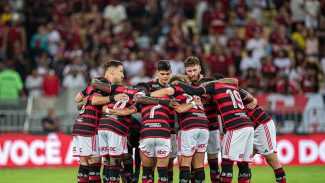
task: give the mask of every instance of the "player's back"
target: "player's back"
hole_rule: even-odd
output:
[[[208,127],[208,120],[204,111],[204,109],[199,106],[195,106],[197,107],[192,108],[186,112],[178,114],[178,117],[180,121],[180,127],[182,130],[189,129],[198,128],[202,128],[207,129]],[[185,92],[181,87],[177,86],[173,86],[173,87],[175,91],[174,95],[175,99],[179,101],[181,103],[179,104],[184,104],[189,103],[195,99],[200,99],[200,97],[198,96],[192,96],[186,93]]]
[[[270,121],[271,120],[272,120],[271,118],[264,110],[261,106],[257,104],[255,108],[253,109],[248,109],[246,105],[245,106],[245,110],[247,114],[250,118],[254,124],[255,125],[265,124],[266,123]]]
[[[219,83],[215,83],[214,86],[213,98],[213,102],[216,103],[221,115],[224,127],[227,130],[234,130],[246,127],[252,127],[252,123],[250,119],[247,115],[245,111],[244,103],[243,103],[242,99],[246,98],[246,94],[240,91],[239,87],[237,86]]]
[[[171,131],[170,122],[170,114],[172,110],[172,109],[166,106],[157,104],[153,105],[138,105],[138,107],[141,113],[142,117],[141,129],[140,134],[140,139],[149,138],[170,138]],[[158,98],[161,100],[165,100],[163,99],[169,100],[168,96],[163,98]]]
[[[102,130],[109,130],[121,135],[126,136],[129,130],[130,122],[130,116],[120,116],[103,113],[100,119],[98,128]],[[132,97],[140,90],[126,86],[120,85],[112,85],[111,87],[110,94],[108,95],[112,95],[125,94],[129,96],[129,99],[125,101],[113,101],[105,105],[109,108],[118,109],[122,109],[130,107],[133,103]]]
[[[101,116],[101,107],[99,106],[93,106],[91,102],[92,98],[94,95],[96,89],[92,86],[88,85],[84,90],[80,92],[80,96],[81,95],[88,100],[87,101],[86,103],[79,112],[79,114],[74,124],[72,135],[91,136],[97,133],[97,127],[99,119]]]

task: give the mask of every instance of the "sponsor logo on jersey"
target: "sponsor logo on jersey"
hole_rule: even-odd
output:
[[[247,116],[246,113],[242,112],[243,113],[235,113],[235,116],[246,117]]]
[[[146,123],[144,126],[151,128],[157,128],[161,127],[161,124],[159,123]]]
[[[112,118],[116,120],[118,120],[118,116],[117,115],[107,114],[106,112],[105,117],[108,118]]]
[[[207,115],[203,113],[199,113],[193,112],[192,114],[197,116],[201,118],[208,118],[205,116]]]

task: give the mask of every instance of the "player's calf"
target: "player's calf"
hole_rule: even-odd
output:
[[[218,166],[218,160],[217,158],[213,159],[209,159],[209,153],[208,156],[208,162],[210,169],[210,174],[211,182],[214,183],[219,183],[220,181],[220,174]]]
[[[121,166],[120,161],[121,157],[119,156],[115,157],[110,157],[109,174],[109,175],[108,179],[109,183],[119,183],[120,179],[120,174]]]
[[[286,176],[285,172],[283,168],[281,168],[274,170],[274,171],[276,179],[276,182],[279,183],[286,183]]]
[[[89,175],[89,167],[88,165],[84,165],[80,164],[79,167],[78,173],[77,177],[78,183],[88,183]]]
[[[131,178],[133,174],[133,161],[132,156],[128,156],[122,160],[123,166],[123,170],[122,168],[121,174],[122,182],[126,183],[130,183],[131,182]]]
[[[179,169],[180,173],[179,178],[179,182],[182,183],[190,183],[191,177],[190,170],[190,166],[181,166]]]
[[[89,167],[89,183],[101,183],[100,170],[101,164],[99,163],[93,163],[95,164],[90,164]]]
[[[153,170],[152,172],[153,167],[147,167],[143,166],[142,182],[145,183],[152,183],[153,181]]]
[[[237,165],[239,169],[238,179],[238,183],[250,183],[250,170],[248,164],[249,163],[243,162],[237,162]]]
[[[168,165],[168,182],[171,183],[173,182],[173,170],[174,166],[173,168],[174,159],[176,158],[170,158]]]
[[[204,167],[200,168],[198,168],[194,169],[195,175],[195,181],[193,182],[198,183],[203,183],[205,182],[205,178]]]
[[[221,176],[221,183],[230,183],[232,182],[233,172],[233,161],[232,161],[228,159],[222,159],[221,165],[222,169]]]
[[[158,183],[167,183],[168,181],[168,167],[159,167],[159,165],[157,168],[158,174],[159,179],[158,177]]]

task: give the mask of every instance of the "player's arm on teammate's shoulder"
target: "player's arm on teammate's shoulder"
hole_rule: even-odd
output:
[[[84,97],[81,93],[80,91],[75,97],[75,102],[78,103],[82,101]]]
[[[188,111],[193,108],[196,104],[193,104],[196,102],[192,103],[181,104],[176,108],[175,109],[176,112],[179,113],[184,113]]]
[[[87,97],[85,98],[84,98],[79,102],[77,104],[77,110],[81,110],[87,103],[88,99]]]
[[[235,78],[222,78],[224,79],[220,79],[215,81],[212,81],[210,82],[221,83],[233,85],[236,85],[237,87],[238,83],[238,80]]]
[[[169,100],[161,100],[150,97],[144,96],[136,96],[134,99],[135,102],[139,104],[149,105],[156,104],[164,105],[170,107],[175,108],[180,104],[175,100],[173,99]]]
[[[244,103],[245,104],[247,104],[247,108],[250,109],[254,109],[256,107],[257,103],[257,99],[252,96],[249,92],[243,89],[242,90],[241,88],[239,92]]]
[[[103,106],[102,109],[102,111],[108,114],[110,114],[120,116],[125,116],[133,114],[137,112],[137,110],[135,106],[130,106],[129,108],[121,109],[116,109],[108,108],[107,106]]]
[[[81,110],[83,106],[87,103],[86,90],[86,89],[78,93],[75,97],[75,101],[77,104],[77,110]]]
[[[104,92],[108,94],[111,92],[111,86],[113,86],[107,83],[101,82],[99,79],[93,78],[91,81],[90,85],[99,90]]]
[[[191,95],[195,95],[210,94],[214,92],[214,83],[209,83],[203,86],[198,87],[194,87],[187,85],[183,83],[179,83],[178,86],[179,86],[187,93]]]
[[[107,94],[102,91],[98,90],[96,90],[94,95],[93,96],[91,100],[92,105],[102,105],[106,104],[110,102],[116,101],[127,100],[129,99],[128,95],[124,94],[111,95],[107,96],[105,95]]]
[[[166,87],[168,88],[164,88],[150,93],[151,98],[152,97],[159,98],[169,96],[173,96],[175,92],[174,88],[172,87]]]

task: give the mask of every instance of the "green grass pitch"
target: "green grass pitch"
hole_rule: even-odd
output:
[[[77,168],[33,168],[31,169],[0,169],[0,183],[72,183],[76,182],[76,178]],[[288,182],[291,183],[325,183],[325,165],[323,166],[289,166],[285,167]],[[253,175],[252,179],[252,183],[274,183],[275,181],[274,175],[270,167],[252,167],[252,171]],[[178,182],[178,168],[175,168],[174,175],[174,182]],[[237,176],[238,172],[236,167],[234,167],[234,177],[233,182],[237,182]],[[209,177],[209,170],[210,169],[206,168],[206,177],[210,178]]]

